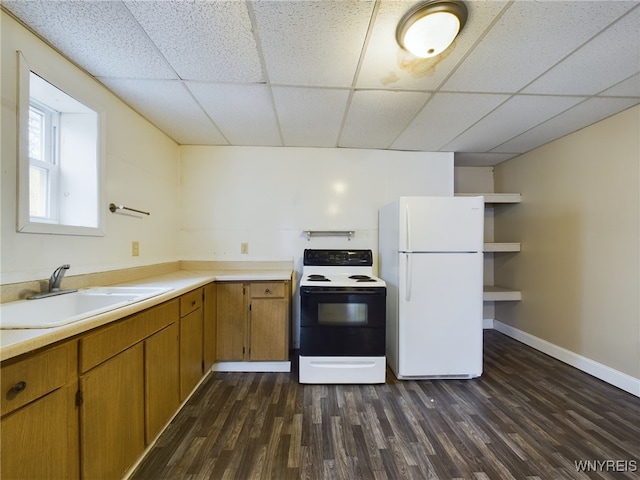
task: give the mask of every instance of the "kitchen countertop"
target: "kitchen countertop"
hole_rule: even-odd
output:
[[[203,270],[195,271],[181,270],[169,273],[111,286],[163,287],[173,289],[154,297],[128,305],[72,323],[58,327],[43,329],[14,329],[0,330],[0,362],[37,349],[75,336],[178,297],[194,289],[215,281],[280,281],[291,280],[293,271],[288,269],[278,269],[270,270],[260,269],[224,270]]]

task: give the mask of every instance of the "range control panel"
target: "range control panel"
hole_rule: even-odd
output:
[[[372,250],[352,250],[330,249],[304,249],[303,265],[308,266],[373,266],[373,255]]]

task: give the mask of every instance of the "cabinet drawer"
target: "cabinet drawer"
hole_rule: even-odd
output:
[[[80,339],[80,371],[85,372],[99,364],[141,341],[170,324],[178,320],[178,300],[176,299],[141,312],[90,333]]]
[[[180,297],[180,317],[184,317],[190,313],[202,307],[202,295],[203,297],[202,289],[198,289],[191,292],[186,293]]]
[[[71,376],[75,374],[77,351],[77,345],[74,341],[55,347],[49,348],[41,352],[3,364],[0,370],[0,382],[2,391],[1,406],[1,414],[4,415],[64,385]]]
[[[263,282],[259,283],[251,283],[251,298],[284,298],[285,294],[285,282]]]

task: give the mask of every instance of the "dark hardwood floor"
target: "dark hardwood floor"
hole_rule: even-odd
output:
[[[295,367],[291,373],[211,373],[130,478],[135,479],[443,479],[640,479],[640,399],[573,368],[494,331],[485,331],[484,375],[475,380],[397,381],[390,371],[385,385],[299,385]]]

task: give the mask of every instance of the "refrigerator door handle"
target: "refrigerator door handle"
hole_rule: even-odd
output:
[[[410,238],[411,240],[411,232],[410,228],[411,224],[410,219],[410,210],[408,202],[405,207],[405,235],[406,233],[405,242],[405,251],[411,251]]]
[[[412,288],[412,262],[409,255],[405,253],[405,283],[406,287],[405,292],[405,301],[409,302],[411,300]]]

